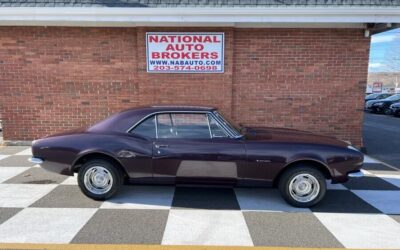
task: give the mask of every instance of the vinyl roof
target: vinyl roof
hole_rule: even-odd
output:
[[[341,6],[345,7],[356,6],[380,6],[384,7],[393,6],[400,6],[400,0],[0,0],[0,7],[132,7],[153,8],[196,7],[277,7],[282,7],[286,6],[290,7],[299,6],[336,7]]]

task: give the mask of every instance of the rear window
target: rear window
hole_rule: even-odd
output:
[[[153,117],[148,118],[135,127],[131,132],[132,133],[142,136],[152,138],[156,138],[156,131],[155,120],[155,116],[151,116]]]

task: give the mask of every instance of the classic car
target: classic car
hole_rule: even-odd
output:
[[[103,200],[112,197],[123,183],[150,184],[194,184],[198,185],[217,184],[232,186],[269,186],[278,187],[284,199],[293,206],[302,207],[309,207],[318,203],[325,196],[327,179],[334,183],[346,182],[349,177],[362,177],[363,154],[346,142],[330,137],[292,129],[237,127],[222,116],[216,108],[193,106],[150,106],[130,109],[116,114],[92,126],[46,137],[33,142],[31,161],[50,171],[65,175],[78,175],[78,183],[81,190],[86,196],[98,200]]]

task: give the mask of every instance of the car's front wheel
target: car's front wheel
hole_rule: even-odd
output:
[[[123,176],[121,172],[118,167],[114,166],[111,162],[103,159],[95,159],[87,161],[79,170],[78,175],[78,184],[82,192],[87,196],[93,199],[98,200],[104,200],[109,198],[115,194],[123,183]]]
[[[282,175],[279,181],[279,189],[284,199],[290,204],[296,207],[310,207],[318,203],[325,196],[326,190],[326,185],[325,176],[318,170],[316,168],[303,165],[299,165],[285,171]]]
[[[392,112],[390,108],[385,108],[383,111],[384,114],[387,115],[391,115]]]

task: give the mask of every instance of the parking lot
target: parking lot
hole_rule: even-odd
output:
[[[368,154],[379,159],[399,168],[400,168],[400,118],[398,117],[391,116],[379,114],[373,114],[366,112],[364,119],[364,132],[363,136],[365,145],[367,149]]]
[[[0,243],[69,243],[177,245],[216,245],[308,247],[385,248],[400,248],[400,172],[366,156],[365,169],[366,176],[359,179],[353,179],[343,185],[330,185],[326,198],[322,203],[310,209],[301,209],[292,207],[286,204],[275,189],[253,189],[207,188],[160,186],[127,186],[116,197],[104,202],[93,201],[87,198],[79,191],[75,178],[52,174],[27,161],[30,156],[30,147],[1,147],[0,155]]]

